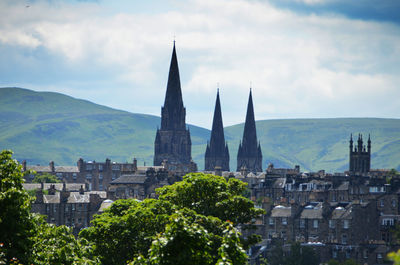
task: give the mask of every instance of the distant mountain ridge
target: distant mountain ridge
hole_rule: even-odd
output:
[[[53,159],[57,165],[73,165],[81,157],[87,160],[103,161],[107,158],[118,162],[132,161],[133,157],[138,158],[138,162],[152,165],[154,148],[154,140],[156,129],[160,124],[160,117],[151,115],[131,113],[99,105],[91,102],[52,92],[36,92],[25,88],[0,88],[0,149],[12,149],[17,160],[26,160],[31,164],[46,164]],[[257,135],[261,143],[263,155],[263,169],[271,162],[277,167],[293,167],[298,164],[305,170],[315,170],[324,169],[329,172],[340,172],[348,169],[348,141],[351,133],[363,133],[366,137],[370,132],[372,141],[372,168],[400,168],[400,119],[358,118],[338,118],[336,119],[297,119],[256,121]],[[200,169],[204,169],[204,154],[210,131],[194,125],[189,125],[192,141],[192,156]],[[229,145],[231,170],[235,169],[238,145],[243,133],[243,123],[225,128],[226,139]]]

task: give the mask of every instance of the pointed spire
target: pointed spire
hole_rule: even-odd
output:
[[[173,50],[171,60],[168,79],[166,96],[165,98],[164,107],[174,105],[178,105],[183,107],[183,103],[182,96],[179,71],[175,45],[175,39],[174,41]]]
[[[214,167],[217,166],[221,167],[224,171],[229,169],[229,153],[227,156],[223,125],[219,92],[219,88],[217,88],[217,94],[214,112],[212,128],[210,140],[209,145],[209,151],[206,155],[205,159],[206,163],[205,168],[207,170],[214,170]]]
[[[164,130],[168,129],[171,130],[185,130],[185,119],[186,111],[183,105],[182,95],[181,88],[178,63],[176,54],[175,41],[174,43],[173,50],[171,60],[169,72],[166,95],[165,96],[164,106],[162,108],[162,116],[161,129]]]
[[[251,148],[256,148],[257,146],[257,140],[256,129],[254,112],[252,96],[252,92],[250,88],[250,90],[249,97],[246,116],[244,131],[243,136],[243,146],[248,146]]]
[[[250,171],[254,172],[258,172],[262,171],[262,156],[261,147],[257,140],[256,127],[253,104],[252,96],[252,92],[250,88],[249,99],[247,109],[246,118],[244,127],[243,138],[239,147],[237,159],[237,170],[239,170],[241,166],[246,165]]]

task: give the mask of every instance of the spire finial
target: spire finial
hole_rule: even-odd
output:
[[[252,82],[250,80],[250,92],[252,89]]]
[[[219,93],[219,82],[217,82],[217,93]]]

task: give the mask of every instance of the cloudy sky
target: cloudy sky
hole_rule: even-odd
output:
[[[140,1],[120,0],[112,1],[0,0],[0,86],[16,86],[41,91],[54,91],[115,108],[132,112],[159,115],[164,98],[173,39],[176,43],[184,100],[187,110],[187,122],[210,129],[217,85],[220,89],[224,126],[244,122],[247,101],[250,85],[253,92],[256,119],[351,117],[371,117],[400,118],[400,1],[396,0],[290,0],[191,0],[187,1],[171,0]]]

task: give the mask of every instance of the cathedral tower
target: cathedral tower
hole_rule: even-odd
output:
[[[220,167],[222,171],[229,171],[229,152],[228,147],[225,141],[221,110],[220,100],[219,93],[218,89],[217,95],[212,126],[211,136],[210,140],[207,144],[205,155],[205,171],[211,171],[215,170],[215,167]]]
[[[164,105],[161,109],[161,128],[157,129],[155,141],[154,166],[160,166],[165,159],[169,165],[174,165],[191,164],[191,142],[190,133],[186,126],[185,120],[186,110],[183,104],[180,80],[178,64],[174,42],[166,93]]]
[[[239,145],[238,153],[237,158],[237,172],[244,168],[251,172],[262,172],[262,154],[260,144],[257,140],[256,128],[251,89],[248,102],[246,118],[244,129],[243,138]]]
[[[370,136],[368,137],[367,148],[366,147],[363,143],[362,134],[359,134],[357,142],[357,145],[356,145],[353,150],[353,141],[352,136],[351,134],[349,149],[350,149],[349,170],[351,174],[362,174],[366,173],[370,171],[371,151],[371,143]]]

